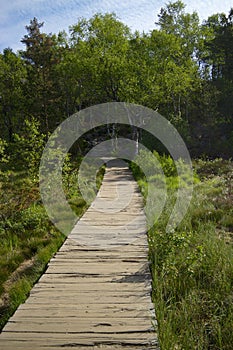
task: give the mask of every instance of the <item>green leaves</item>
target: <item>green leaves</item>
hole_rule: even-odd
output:
[[[79,21],[77,25],[71,27],[71,46],[70,59],[75,72],[80,72],[78,80],[79,86],[87,93],[83,96],[85,103],[89,105],[93,103],[112,101],[118,101],[122,100],[121,96],[122,90],[124,86],[123,82],[127,75],[127,69],[128,65],[127,58],[127,53],[129,48],[130,30],[123,23],[118,20],[114,14],[104,14],[106,15],[97,14],[88,21],[84,20]],[[86,102],[85,99],[90,99]],[[67,69],[69,72],[69,65]]]
[[[179,0],[175,2],[169,2],[166,7],[161,9],[159,16],[159,21],[155,24],[159,25],[160,29],[166,33],[175,35],[179,39],[184,50],[185,58],[194,54],[197,48],[200,35],[200,31],[199,18],[197,12],[189,13],[185,13],[185,4]]]
[[[14,152],[14,156],[17,160],[17,162],[21,162],[21,168],[28,170],[29,176],[37,182],[38,180],[39,167],[40,161],[45,144],[45,135],[40,132],[40,124],[34,117],[30,120],[25,120],[25,125],[22,134],[14,134],[15,148]]]
[[[27,97],[27,103],[26,112],[27,116],[32,115],[40,121],[41,125],[41,129],[45,132],[48,138],[49,131],[53,129],[59,119],[61,120],[60,114],[62,113],[57,109],[59,98],[57,90],[57,82],[56,67],[60,60],[60,51],[62,50],[59,46],[59,42],[55,35],[42,33],[41,30],[43,23],[39,23],[35,17],[26,28],[28,34],[21,40],[26,46],[25,51],[20,51],[22,59],[26,64],[28,78],[25,85],[24,91]],[[57,120],[52,117],[55,113]]]
[[[19,56],[14,53],[9,49],[5,49],[3,53],[4,54],[0,54],[0,120],[1,136],[7,139],[12,142],[13,134],[23,117],[23,111],[25,100],[23,93],[23,86],[26,80],[26,70],[24,64]]]
[[[8,156],[6,154],[6,149],[7,143],[4,139],[3,141],[0,137],[0,165],[4,163],[8,162]]]
[[[92,105],[113,101],[124,101],[143,105],[156,110],[176,125],[195,154],[206,153],[213,155],[223,154],[228,156],[232,139],[233,81],[232,12],[227,16],[223,14],[213,15],[201,26],[197,13],[187,13],[183,1],[169,2],[162,8],[158,17],[157,28],[146,34],[137,32],[133,33],[114,13],[98,14],[89,19],[81,19],[71,27],[69,34],[63,31],[57,35],[47,34],[42,31],[43,25],[35,17],[26,28],[27,33],[22,40],[26,48],[17,55],[7,48],[0,56],[0,125],[3,139],[12,142],[14,133],[20,134],[23,127],[23,121],[33,116],[40,124],[40,131],[48,136],[63,120],[78,111]],[[214,139],[217,132],[219,143]]]

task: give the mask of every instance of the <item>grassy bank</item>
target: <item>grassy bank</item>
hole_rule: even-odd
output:
[[[168,217],[175,199],[177,179],[172,163],[163,157],[161,161],[165,174],[169,175],[166,181],[168,190],[168,198],[164,212],[158,221],[149,232],[149,240],[151,267],[153,279],[153,298],[158,322],[159,338],[161,350],[196,349],[205,350],[210,349],[232,350],[233,338],[233,242],[233,191],[232,187],[233,163],[219,159],[212,161],[194,161],[195,174],[195,185],[191,205],[185,218],[176,230],[170,234],[165,232]],[[144,176],[134,164],[132,168],[143,193],[147,193],[147,185]]]

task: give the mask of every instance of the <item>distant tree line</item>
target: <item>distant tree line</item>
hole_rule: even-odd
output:
[[[37,125],[41,134],[46,137],[65,119],[74,113],[89,106],[105,102],[120,101],[140,104],[156,110],[174,124],[184,138],[193,156],[226,157],[232,156],[233,133],[233,9],[227,14],[214,14],[201,24],[197,12],[187,13],[181,0],[168,4],[161,9],[154,29],[149,33],[133,32],[113,14],[97,14],[88,20],[82,19],[70,28],[68,35],[64,30],[57,35],[43,33],[43,25],[35,17],[26,28],[26,35],[21,39],[26,48],[16,53],[7,47],[0,56],[0,138],[9,145],[17,141],[17,137],[25,137],[25,121]]]

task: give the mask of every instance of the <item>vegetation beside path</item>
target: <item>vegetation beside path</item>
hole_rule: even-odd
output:
[[[149,242],[151,266],[153,281],[153,299],[157,318],[160,344],[162,350],[178,349],[227,350],[232,348],[233,340],[233,208],[233,191],[232,187],[233,169],[233,162],[220,159],[210,161],[200,160],[193,161],[195,172],[195,185],[191,205],[187,214],[177,229],[170,234],[165,231],[168,218],[174,203],[177,185],[177,178],[174,165],[171,158],[160,157],[155,153],[160,159],[165,175],[169,175],[166,181],[168,192],[168,201],[162,216],[149,232]],[[133,163],[131,167],[145,197],[147,192],[147,182],[142,172]],[[145,160],[145,164],[150,167],[149,160]]]

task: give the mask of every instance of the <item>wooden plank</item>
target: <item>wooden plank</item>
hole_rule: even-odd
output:
[[[149,284],[150,278],[150,277],[149,273],[145,274],[141,273],[137,273],[139,274],[133,276],[117,275],[113,278],[114,277],[110,275],[108,276],[104,275],[104,276],[97,275],[95,276],[91,275],[73,274],[62,274],[54,273],[52,274],[45,274],[43,275],[38,283],[45,282],[62,283],[60,282],[76,283],[78,284],[83,282],[92,284],[95,283],[106,283],[108,282],[112,284],[120,283],[133,283],[135,286],[135,283],[147,281]]]
[[[83,335],[82,339],[80,334],[78,340],[76,335],[73,341],[70,339],[71,334],[67,334],[70,336],[66,341],[64,335],[62,335],[62,339],[53,338],[47,340],[48,334],[41,334],[40,339],[34,339],[33,335],[29,340],[27,336],[24,340],[18,340],[6,339],[2,344],[4,350],[7,349],[13,350],[14,349],[46,349],[50,348],[54,350],[55,349],[77,349],[79,350],[84,348],[85,350],[90,348],[95,349],[105,349],[105,348],[114,350],[117,349],[123,350],[128,349],[132,350],[134,349],[138,349],[142,350],[146,349],[153,350],[157,350],[158,346],[152,338],[149,338],[151,334],[145,334],[144,337],[135,337],[133,333],[130,338],[122,339],[121,334],[119,338],[115,335],[112,338],[111,343],[107,337],[101,337],[93,339],[89,333]],[[17,337],[17,334],[11,333],[11,337]],[[42,340],[46,336],[46,342]],[[6,345],[10,345],[9,347]]]
[[[104,282],[99,283],[97,279],[97,282],[92,284],[85,281],[81,283],[77,283],[77,282],[72,283],[61,281],[60,285],[54,285],[54,283],[48,282],[45,285],[45,282],[40,282],[36,284],[32,290],[33,291],[35,291],[43,289],[43,290],[56,289],[56,291],[63,291],[67,289],[70,290],[77,291],[83,291],[88,292],[91,290],[97,292],[109,291],[114,292],[127,292],[132,291],[132,284],[130,283],[102,283]],[[149,283],[141,282],[143,283],[135,283],[133,287],[134,292],[135,291],[151,291],[151,287]]]
[[[143,200],[129,170],[123,162],[107,168],[103,183],[97,197],[88,210],[76,225],[59,251],[51,260],[44,274],[33,288],[28,299],[18,309],[5,326],[0,336],[0,348],[8,350],[17,349],[53,350],[74,348],[80,350],[88,348],[110,350],[148,350],[159,349],[156,331],[156,322],[154,308],[151,299],[151,279],[149,267],[146,222],[143,210]],[[131,199],[124,208],[126,199]]]
[[[96,350],[132,350],[132,345],[129,346],[125,345],[122,348],[122,345],[103,345],[103,343],[101,343],[101,347],[98,345],[81,346],[78,344],[71,343],[73,344],[71,344],[67,346],[61,345],[63,346],[56,347],[56,349],[65,350],[77,349],[80,350],[89,350],[87,349],[91,347],[91,349]],[[30,344],[25,344],[25,342],[14,342],[13,344],[9,344],[9,342],[4,342],[3,345],[3,349],[10,350],[14,349],[37,350],[41,350],[42,348],[43,347],[37,345],[39,344],[32,341]],[[148,347],[133,345],[133,349],[136,350],[144,350],[148,349]],[[54,350],[54,345],[50,347],[46,345],[46,350]],[[157,349],[157,346],[152,346],[151,345],[150,350]]]
[[[27,332],[36,333],[34,332],[43,333],[61,333],[65,332],[78,334],[86,333],[105,334],[109,334],[122,333],[120,334],[139,332],[152,332],[153,330],[152,325],[149,325],[148,320],[143,319],[142,321],[138,320],[136,324],[133,322],[124,322],[124,319],[117,323],[117,320],[113,320],[109,323],[103,321],[103,322],[94,323],[93,321],[88,319],[84,322],[76,319],[69,322],[62,320],[59,323],[56,319],[52,321],[48,320],[44,323],[42,319],[35,322],[27,322],[23,321],[8,322],[5,327],[5,331],[10,332]]]
[[[81,334],[67,332],[55,333],[46,332],[42,333],[34,332],[29,333],[19,332],[3,332],[1,335],[1,340],[6,340],[11,341],[11,344],[13,344],[17,341],[22,341],[27,342],[32,345],[33,343],[42,345],[58,345],[62,346],[70,344],[85,345],[106,344],[125,344],[132,345],[132,350],[133,350],[133,345],[149,345],[147,349],[151,350],[150,345],[157,342],[154,338],[154,332],[144,332],[120,333],[113,333],[110,338],[109,335],[97,333],[98,334],[89,332]],[[15,346],[12,350],[18,349]]]
[[[48,307],[46,308],[27,308],[21,309],[20,308],[21,312],[14,313],[13,320],[36,318],[46,318],[52,319],[57,317],[60,319],[66,319],[81,318],[86,317],[84,318],[101,319],[108,320],[112,318],[119,318],[124,319],[129,318],[133,318],[135,323],[135,318],[147,318],[151,319],[152,313],[149,313],[148,310],[138,310],[132,307],[131,309],[128,308],[119,310],[118,308],[114,309],[110,309],[106,310],[105,308],[91,308],[80,309],[82,308],[77,309],[70,307],[58,308],[54,308]]]
[[[43,303],[29,303],[27,302],[21,305],[18,310],[31,310],[34,314],[34,310],[43,310],[43,312],[47,310],[62,312],[65,310],[70,311],[70,310],[79,312],[80,310],[90,312],[96,313],[107,312],[107,313],[129,311],[135,311],[135,313],[142,311],[151,311],[151,314],[153,314],[154,306],[150,303],[141,302],[139,303],[127,304],[117,303],[119,304],[111,303],[106,305],[101,303],[95,304],[86,304],[84,303],[80,304],[74,303],[76,304],[70,303],[59,303],[59,307],[57,303],[48,301]],[[16,312],[13,317],[18,313]]]

